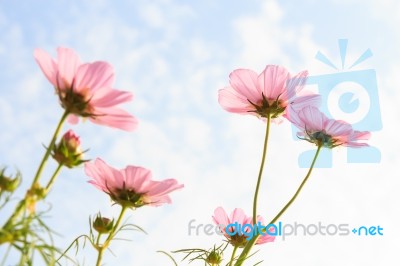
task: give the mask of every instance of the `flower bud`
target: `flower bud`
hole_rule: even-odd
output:
[[[222,261],[222,255],[219,251],[214,248],[208,255],[205,261],[209,264],[214,265],[220,265]]]
[[[14,179],[5,175],[4,176],[5,168],[1,170],[0,171],[0,192],[4,191],[9,192],[13,192],[17,189],[20,184],[21,180],[21,176],[18,172]]]
[[[97,232],[101,234],[105,233],[109,233],[112,229],[114,225],[114,220],[110,220],[109,218],[103,217],[102,218],[101,214],[98,214],[95,219],[93,223],[93,227]]]
[[[71,130],[65,133],[59,143],[54,146],[53,151],[52,157],[59,163],[70,168],[77,166],[86,161],[82,160],[83,156],[83,153],[80,146],[80,140],[78,136]]]

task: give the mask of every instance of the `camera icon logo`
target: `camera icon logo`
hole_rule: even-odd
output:
[[[367,49],[349,68],[345,69],[345,63],[348,39],[339,39],[338,41],[342,65],[340,69],[329,60],[325,55],[320,52],[317,53],[315,58],[325,64],[339,71],[335,73],[326,74],[313,76],[309,76],[306,85],[319,93],[322,100],[321,111],[331,118],[343,120],[351,124],[355,130],[375,132],[382,129],[382,124],[379,101],[376,73],[374,69],[354,70],[350,70],[355,66],[361,63],[373,55],[371,50]],[[375,147],[369,146],[361,149],[347,148],[347,163],[379,163],[381,160],[381,152]],[[323,148],[315,166],[316,168],[327,168],[332,167],[332,150]],[[315,152],[310,150],[300,154],[298,161],[300,167],[307,168]],[[293,126],[294,134],[296,129]]]

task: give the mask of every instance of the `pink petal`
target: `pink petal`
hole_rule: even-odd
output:
[[[89,104],[99,107],[110,107],[126,102],[131,101],[133,98],[133,94],[130,92],[123,91],[112,89],[107,87],[103,87],[99,89],[98,89],[91,99]]]
[[[299,96],[291,100],[291,106],[295,111],[299,111],[304,108],[308,106],[319,107],[321,103],[321,96],[317,94],[308,94],[310,95],[300,96]]]
[[[361,147],[365,147],[370,146],[366,143],[357,142],[355,141],[363,140],[367,140],[369,139],[371,135],[370,132],[366,131],[354,131],[349,137],[348,143],[345,143],[344,146],[352,147],[356,148]]]
[[[57,65],[51,57],[51,56],[44,51],[40,49],[35,49],[34,52],[34,57],[36,61],[45,75],[46,77],[53,86],[57,87],[57,78],[58,69]]]
[[[323,130],[328,119],[325,115],[316,108],[314,107],[309,106],[304,108],[299,112],[299,117],[305,124],[306,130],[320,131]]]
[[[292,77],[287,81],[287,97],[288,99],[292,99],[297,96],[296,95],[300,96],[299,94],[302,90],[304,87],[304,86],[306,83],[308,75],[308,71],[303,71]]]
[[[251,110],[250,105],[250,104],[245,97],[244,97],[232,88],[228,87],[223,89],[219,90],[218,101],[221,106],[227,111],[242,114],[249,114],[248,110]],[[254,107],[251,108],[254,109]]]
[[[343,121],[331,119],[329,119],[325,127],[325,129],[326,133],[332,136],[343,136],[351,134],[353,130],[350,124],[347,123]]]
[[[150,170],[147,169],[142,167],[133,166],[129,166],[124,169],[125,175],[125,179],[127,186],[127,187],[134,188],[136,193],[145,193],[149,192],[148,186],[151,182],[152,175]]]
[[[75,51],[69,48],[60,47],[57,49],[58,55],[58,61],[57,59],[58,68],[57,87],[61,90],[68,89],[66,88],[71,88],[76,72],[78,68],[81,63],[79,58]]]
[[[124,183],[124,179],[122,175],[118,170],[113,168],[108,165],[101,159],[97,158],[93,163],[89,162],[85,164],[85,170],[86,174],[99,184],[101,184],[103,188],[111,189],[118,188],[122,188]]]
[[[67,121],[71,124],[77,124],[79,121],[79,117],[75,115],[71,114],[70,114],[67,119]]]
[[[294,109],[290,104],[286,109],[284,116],[285,117],[294,125],[301,130],[304,130],[305,128],[305,123],[299,116],[299,111],[294,110]]]
[[[352,135],[351,134],[351,139],[354,140],[369,140],[370,136],[371,138],[371,133],[367,131],[354,131]]]
[[[167,180],[159,181],[153,181],[153,183],[147,187],[149,191],[148,191],[147,195],[153,197],[157,197],[165,195],[173,191],[184,187],[184,185],[182,184],[178,184],[177,180],[173,179],[165,179]]]
[[[109,187],[111,186],[115,188],[122,188],[124,184],[125,179],[123,175],[119,170],[112,167],[107,164],[102,160],[98,158],[95,161],[96,167],[98,168],[102,175],[106,185]]]
[[[104,185],[104,181],[97,168],[94,163],[89,162],[85,163],[85,174],[93,179],[89,181],[88,182],[94,185],[98,188],[104,191],[107,191],[107,189]]]
[[[226,227],[229,223],[230,225],[230,221],[227,214],[223,208],[221,207],[219,207],[215,209],[213,218],[214,222],[218,225],[224,225]]]
[[[263,235],[265,236],[260,236],[257,240],[256,244],[263,244],[269,242],[274,242],[275,238],[275,236],[272,236],[268,234]],[[273,233],[272,231],[271,233]]]
[[[101,88],[106,88],[111,87],[114,81],[114,72],[112,67],[107,62],[96,62],[89,64],[84,64],[80,66],[77,70],[75,78],[74,89],[76,92],[87,91],[88,89],[93,92]]]
[[[261,92],[258,87],[258,75],[254,71],[246,69],[238,69],[233,71],[230,75],[230,84],[233,89],[240,95],[241,95],[246,99],[248,99],[254,103],[261,99]]]
[[[136,129],[138,122],[136,118],[131,115],[127,112],[118,108],[96,108],[94,112],[97,116],[88,118],[89,120],[96,124],[105,125],[112,127],[117,128],[128,131],[132,131]]]
[[[351,142],[347,142],[343,144],[345,145],[344,146],[348,147],[357,148],[363,147],[367,147],[370,145],[366,143]]]
[[[231,222],[238,222],[240,224],[244,224],[244,223],[248,217],[245,214],[243,210],[239,208],[235,208],[233,212],[231,214],[231,218],[230,216]]]
[[[158,181],[153,181],[151,185],[149,186],[148,187],[149,191],[146,195],[150,200],[152,203],[151,205],[157,206],[162,204],[165,203],[171,203],[171,200],[168,194],[171,192],[184,187],[184,185],[180,184],[174,179],[166,179],[168,180]]]
[[[265,69],[258,77],[258,82],[260,89],[261,87],[265,97],[269,99],[275,99],[283,97],[283,100],[287,99],[286,84],[290,76],[289,72],[285,68],[281,66],[271,65],[267,65]]]

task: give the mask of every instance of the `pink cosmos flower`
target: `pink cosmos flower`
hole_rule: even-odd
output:
[[[68,122],[75,124],[79,121],[78,117],[88,117],[91,122],[98,124],[118,128],[124,130],[131,131],[135,129],[137,125],[136,118],[116,106],[122,103],[130,101],[133,97],[132,93],[118,90],[112,88],[114,81],[114,72],[112,66],[105,62],[81,63],[79,57],[72,49],[59,47],[57,50],[58,56],[56,60],[53,60],[50,55],[40,49],[35,49],[34,54],[35,59],[47,78],[54,87],[59,97],[61,105],[69,114]]]
[[[245,69],[238,69],[233,71],[230,75],[230,86],[220,90],[218,100],[221,106],[227,111],[240,114],[252,114],[265,119],[269,114],[273,119],[283,115],[285,118],[287,115],[287,107],[289,106],[295,110],[299,110],[308,105],[319,105],[320,101],[319,95],[302,92],[304,86],[308,75],[308,71],[303,71],[293,77],[283,66],[267,65],[264,71],[259,74],[251,70]]]
[[[113,201],[123,206],[137,208],[147,205],[152,206],[158,206],[167,203],[171,203],[171,200],[168,194],[173,191],[184,187],[182,184],[178,184],[175,179],[169,179],[162,181],[153,181],[151,171],[142,167],[132,166],[128,166],[124,169],[118,170],[108,165],[102,160],[98,158],[93,162],[95,163],[89,162],[85,164],[85,173],[92,178],[89,182],[99,189],[103,191],[109,195]]]
[[[221,230],[224,235],[233,246],[238,247],[243,247],[246,245],[247,241],[254,237],[255,232],[255,228],[253,225],[252,217],[246,216],[243,210],[239,208],[235,208],[229,217],[225,211],[222,207],[218,207],[214,212],[213,220],[217,226],[219,226]],[[274,231],[271,227],[270,234],[264,231],[257,240],[255,244],[262,244],[268,242],[272,242],[275,240],[275,236],[269,235],[274,233]],[[264,220],[261,216],[257,216],[258,226],[257,228],[265,224]],[[227,227],[230,233],[229,235],[227,231]]]
[[[360,143],[359,140],[368,140],[370,136],[370,133],[366,131],[354,131],[351,125],[346,122],[339,120],[330,119],[317,108],[316,107],[308,106],[297,112],[290,113],[289,120],[302,131],[298,133],[299,137],[317,145],[321,145],[328,148],[333,148],[341,145],[351,147],[359,147],[370,146],[366,143]]]

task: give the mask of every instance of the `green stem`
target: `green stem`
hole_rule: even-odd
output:
[[[262,158],[258,176],[257,181],[254,197],[253,206],[253,224],[257,224],[257,207],[259,188],[260,188],[263,171],[264,166],[265,162],[267,149],[268,145],[268,141],[270,129],[270,122],[271,118],[269,112],[267,116],[267,121],[265,137],[263,149]]]
[[[24,225],[23,226],[25,232],[24,233],[22,242],[23,244],[21,251],[20,249],[21,254],[20,261],[18,265],[31,265],[32,263],[28,261],[32,260],[32,254],[35,247],[35,236],[32,236],[32,240],[28,241],[28,233],[30,229],[28,228],[32,220],[32,214],[30,214],[22,221]],[[26,215],[24,212],[24,216]]]
[[[45,154],[40,164],[33,181],[31,186],[32,188],[35,184],[35,183],[39,181],[40,177],[49,156],[50,156],[51,152],[52,151],[58,135],[62,127],[62,126],[69,114],[69,112],[67,111],[65,111],[60,120],[55,131],[51,140],[48,146]]]
[[[100,266],[101,264],[101,262],[104,251],[109,245],[111,241],[115,235],[118,228],[122,220],[124,214],[127,208],[126,206],[122,206],[122,208],[119,216],[115,225],[112,230],[109,234],[103,245],[99,245],[97,242],[98,255],[96,263],[96,266]],[[99,236],[98,241],[100,237],[101,236]]]
[[[59,164],[57,168],[53,174],[51,178],[46,186],[45,190],[45,194],[44,197],[46,197],[49,192],[49,191],[53,185],[63,165],[61,164]]]
[[[318,146],[318,147],[311,165],[309,170],[307,174],[298,188],[296,192],[286,205],[283,208],[271,221],[269,224],[274,224],[286,211],[296,199],[299,194],[308,180],[312,172],[313,168],[322,146]]]
[[[102,257],[104,252],[104,249],[103,248],[99,248],[98,251],[98,255],[96,263],[96,266],[100,266],[101,264]]]
[[[96,246],[99,246],[100,245],[100,241],[102,233],[98,233],[98,236],[96,242]]]
[[[62,116],[59,122],[51,140],[44,156],[42,160],[36,173],[30,188],[28,191],[32,190],[35,186],[38,181],[39,181],[40,177],[48,158],[50,155],[62,126],[66,119],[69,114],[66,110]],[[29,193],[26,193],[25,198],[20,201],[17,206],[15,210],[11,216],[7,221],[3,227],[4,228],[6,228],[10,226],[16,218],[16,217],[20,215],[21,211],[25,208],[27,200]]]
[[[232,253],[230,261],[229,266],[232,266],[232,264],[234,260],[236,252],[238,247],[236,246],[235,246],[232,252]]]
[[[100,243],[100,239],[102,234],[100,233],[99,232],[96,242],[96,247],[98,251],[98,255],[96,263],[96,265],[100,265],[102,258],[104,250],[104,248],[98,243]]]
[[[311,174],[318,156],[323,145],[319,145],[316,152],[310,167],[307,173],[302,182],[295,193],[289,201],[282,209],[271,221],[269,224],[273,224],[280,218],[296,199],[299,194],[309,178]],[[252,247],[253,247],[260,236],[259,234],[256,234],[246,245],[243,250],[236,263],[235,266],[241,266],[248,255]]]

